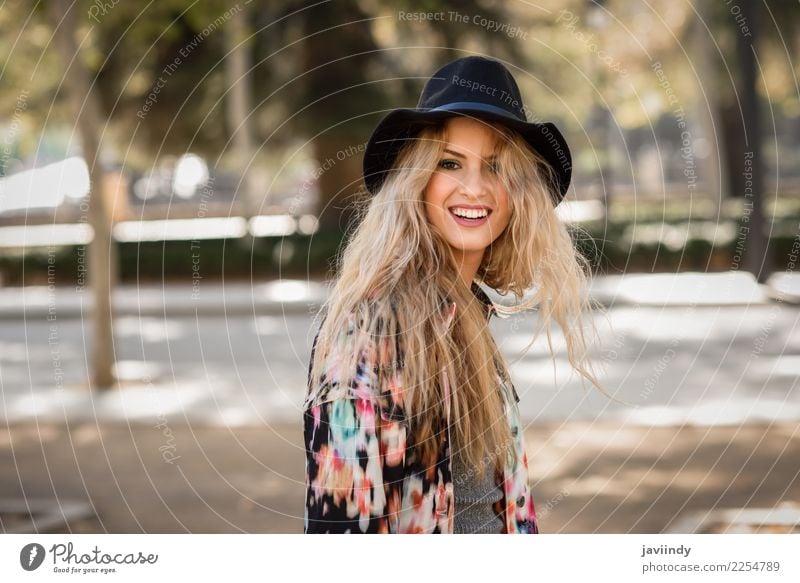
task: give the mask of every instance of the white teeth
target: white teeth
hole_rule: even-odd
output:
[[[484,209],[480,210],[472,209],[465,209],[455,208],[451,210],[455,215],[467,218],[472,218],[472,219],[484,217],[488,215],[488,211]]]

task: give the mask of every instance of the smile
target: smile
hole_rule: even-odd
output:
[[[462,226],[473,227],[484,225],[488,220],[488,216],[492,211],[489,209],[465,209],[457,207],[453,207],[448,209],[455,222]]]
[[[473,208],[459,207],[451,207],[450,210],[453,214],[455,214],[464,218],[468,218],[472,219],[485,217],[489,214],[490,210],[487,208]]]

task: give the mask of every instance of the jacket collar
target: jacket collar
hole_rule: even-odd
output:
[[[496,314],[496,309],[493,302],[478,284],[473,281],[471,285],[471,290],[473,294],[484,306],[484,312],[487,322],[491,319],[492,315]],[[444,316],[448,328],[451,326],[454,319],[457,307],[455,301],[448,301],[446,310]]]
[[[477,299],[478,299],[484,304],[487,320],[488,320],[496,313],[496,309],[493,302],[489,297],[477,283],[473,281],[471,285],[471,290]]]

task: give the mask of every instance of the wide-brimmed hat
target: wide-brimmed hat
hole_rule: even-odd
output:
[[[368,191],[374,195],[380,187],[403,145],[415,137],[420,130],[432,121],[456,115],[464,115],[485,120],[501,122],[519,132],[530,145],[555,171],[555,178],[550,184],[553,203],[557,206],[568,190],[571,178],[572,162],[568,144],[556,126],[549,122],[528,122],[526,114],[529,110],[523,103],[517,83],[507,68],[498,61],[480,56],[468,56],[451,62],[442,67],[426,82],[416,109],[402,108],[392,110],[378,123],[367,144],[363,162],[364,180]]]

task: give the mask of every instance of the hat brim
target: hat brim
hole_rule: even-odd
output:
[[[536,123],[523,121],[499,109],[488,106],[484,109],[478,104],[471,104],[466,107],[452,107],[423,110],[417,109],[396,109],[387,114],[377,125],[366,146],[363,162],[364,181],[368,191],[374,195],[380,187],[404,144],[417,135],[422,128],[431,123],[456,115],[464,115],[475,119],[501,122],[517,131],[528,143],[555,170],[555,178],[550,182],[552,200],[556,206],[563,198],[570,185],[572,169],[571,153],[566,141],[556,126],[549,122]]]

